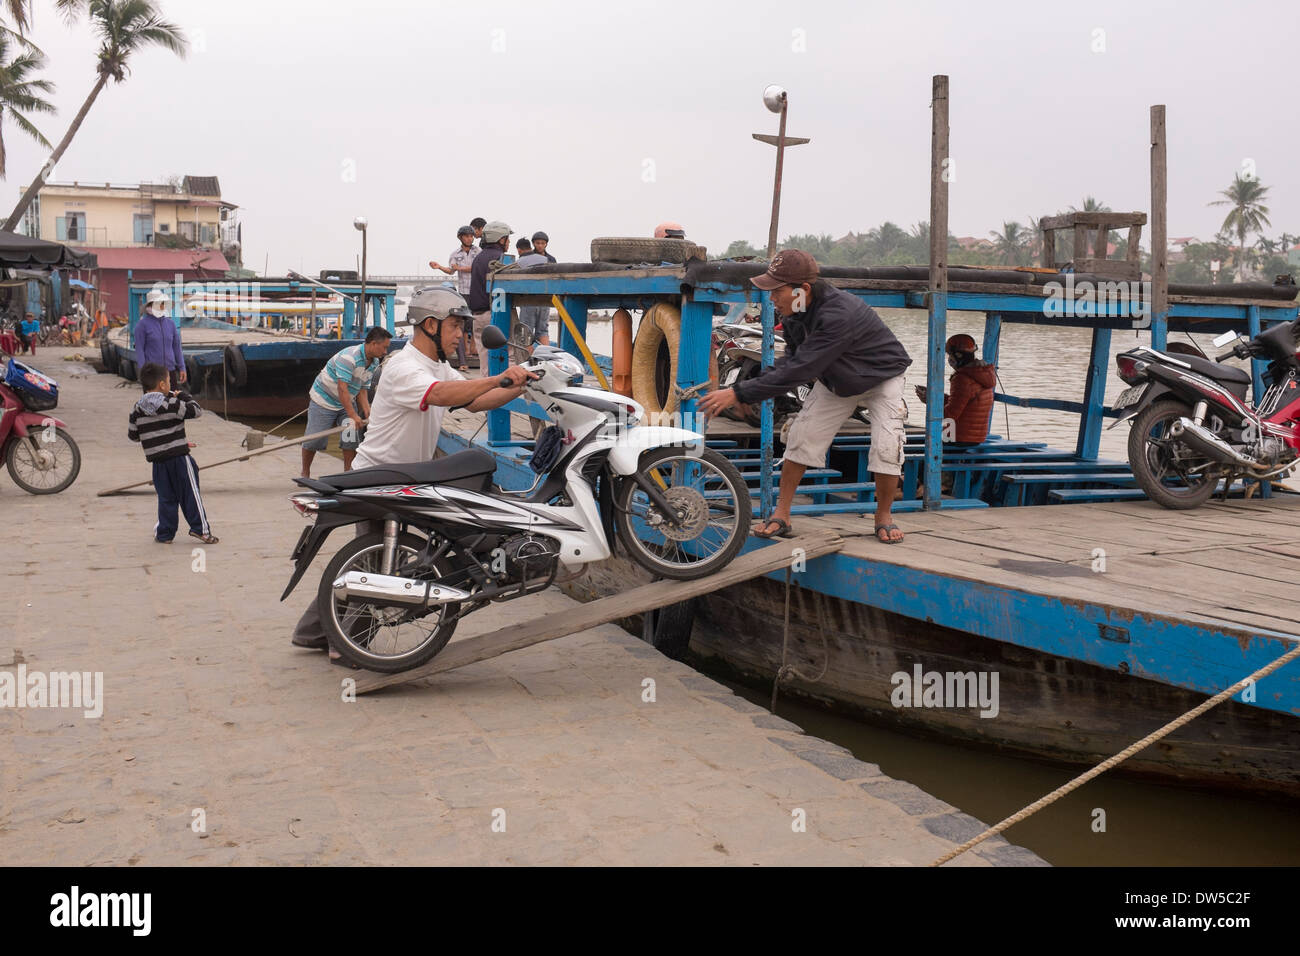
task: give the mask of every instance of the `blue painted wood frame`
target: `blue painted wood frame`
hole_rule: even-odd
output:
[[[561,300],[572,321],[578,333],[585,341],[587,334],[588,314],[589,306],[587,300],[583,297],[571,295],[564,295]],[[560,319],[560,348],[565,351],[581,359],[581,351],[564,322]]]
[[[1075,455],[1083,460],[1094,460],[1098,456],[1104,413],[1104,397],[1108,370],[1111,339],[1111,329],[1098,327],[1093,330],[1089,362],[1086,372],[1085,390]]]
[[[681,309],[681,331],[678,354],[677,385],[683,389],[689,388],[708,380],[708,363],[712,332],[713,303],[684,299]],[[699,415],[697,398],[688,398],[680,403],[678,411],[681,428],[704,433],[705,424]]]
[[[774,494],[772,475],[772,463],[774,450],[773,417],[773,399],[767,399],[761,403],[760,426],[761,452],[760,498],[758,512],[761,517],[768,517],[773,506]],[[762,335],[762,348],[761,361],[764,369],[771,367],[774,362],[775,313],[769,292],[760,292]]]
[[[491,307],[491,324],[497,327],[509,339],[512,296],[501,287],[494,287],[491,291],[490,299]],[[510,411],[505,407],[488,412],[488,440],[490,444],[504,443],[511,440]],[[489,374],[496,376],[503,374],[509,363],[509,349],[497,349],[487,353]],[[481,350],[481,355],[488,350]]]
[[[923,487],[924,508],[929,511],[941,507],[941,471],[944,383],[947,305],[947,293],[934,291],[930,295],[928,328],[929,362],[927,373],[925,472]]]
[[[998,363],[1002,322],[1001,314],[997,312],[987,312],[986,317],[981,353],[982,360],[996,367]],[[994,402],[990,406],[988,427],[991,432],[993,417],[998,403]]]
[[[1291,649],[1296,636],[1285,632],[1254,629],[1228,622],[1185,620],[1128,608],[1115,608],[1026,591],[838,553],[811,560],[797,578],[801,587],[984,637],[1115,670],[1124,665],[1132,675],[1206,694],[1216,693]],[[1300,670],[1292,666],[1273,674],[1257,685],[1255,706],[1288,714],[1300,714]],[[774,580],[784,580],[784,571],[767,576]]]

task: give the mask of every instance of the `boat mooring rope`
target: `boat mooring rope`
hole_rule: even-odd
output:
[[[781,664],[774,678],[770,709],[770,713],[775,713],[779,687],[781,682],[793,676],[806,683],[816,683],[824,677],[828,669],[829,661],[829,645],[826,637],[821,597],[820,592],[812,591],[817,607],[818,628],[823,650],[823,665],[820,673],[815,677],[810,677],[802,673],[793,664],[787,663],[789,638],[790,599],[792,587],[792,568],[788,566],[786,570],[786,579],[782,653]]]
[[[1135,743],[1009,817],[931,863],[932,867],[940,866],[989,838],[1030,816],[1179,728],[1238,693],[1251,683],[1260,680],[1300,656],[1300,641],[1281,657],[1260,669]]]

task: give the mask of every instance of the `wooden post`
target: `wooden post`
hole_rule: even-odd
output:
[[[760,467],[760,498],[759,517],[767,518],[773,505],[774,495],[772,458],[774,421],[773,416],[774,403],[772,399],[765,399],[760,404],[760,439],[762,453]],[[764,369],[770,368],[774,362],[774,337],[775,313],[769,292],[760,292],[762,339],[761,364]]]
[[[785,144],[785,135],[788,103],[788,99],[783,94],[780,113],[774,182],[773,204],[770,222],[768,243],[766,253],[768,260],[772,259],[776,250],[779,212],[783,170],[783,159]]]
[[[711,302],[699,302],[683,297],[680,312],[681,321],[676,384],[683,390],[708,382],[708,363],[712,332],[713,306]],[[681,400],[678,410],[679,422],[663,422],[703,434],[707,427],[698,414],[698,398],[692,397]]]
[[[1000,335],[1002,323],[1002,314],[995,312],[987,312],[981,352],[981,359],[996,368],[997,364],[1000,345]],[[996,400],[990,407],[988,427],[991,430],[997,404]],[[1053,233],[1044,233],[1046,237]]]
[[[947,265],[949,137],[949,84],[947,75],[935,75],[932,80],[932,132],[928,354],[925,453],[924,509],[931,510],[941,507],[941,478],[943,411],[948,274]]]
[[[1104,420],[1104,396],[1110,356],[1111,328],[1098,326],[1093,329],[1090,357],[1086,376],[1085,391],[1076,447],[1076,457],[1094,462],[1098,457],[1101,434]]]
[[[1154,105],[1150,110],[1151,150],[1150,154],[1151,176],[1151,213],[1152,269],[1151,322],[1152,348],[1162,349],[1166,346],[1168,305],[1167,238],[1167,171],[1165,105]]]
[[[502,289],[490,287],[491,324],[495,326],[510,340],[510,322],[512,303],[512,295]],[[488,442],[492,445],[508,442],[512,439],[509,411],[504,408],[488,411]],[[510,348],[492,350],[480,349],[480,373],[498,377],[502,375],[510,363]],[[484,369],[484,358],[488,364]]]

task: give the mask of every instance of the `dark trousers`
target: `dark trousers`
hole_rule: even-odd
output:
[[[306,610],[297,623],[291,641],[297,646],[309,646],[314,642],[318,643],[326,640],[327,636],[321,619],[318,598],[319,580],[313,581],[305,577],[300,585],[314,590]],[[359,537],[372,533],[383,531],[383,521],[360,521],[355,528],[355,537]]]
[[[187,454],[153,463],[153,483],[158,496],[158,520],[155,530],[155,538],[160,541],[172,541],[178,529],[178,507],[183,512],[192,532],[206,536],[210,530],[199,492],[199,480],[196,466],[192,457]]]

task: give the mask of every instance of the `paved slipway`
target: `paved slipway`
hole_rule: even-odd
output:
[[[67,493],[31,497],[0,477],[0,509],[11,594],[21,596],[0,627],[0,663],[7,671],[103,671],[104,715],[90,720],[78,709],[0,709],[0,857],[9,865],[285,864],[921,865],[984,829],[979,821],[761,709],[611,625],[349,702],[343,700],[344,669],[327,665],[324,653],[292,649],[288,638],[306,592],[278,601],[290,569],[286,558],[303,524],[286,502],[298,461],[297,448],[202,473],[204,499],[219,543],[199,553],[184,534],[168,547],[152,542],[155,501],[151,488],[103,499],[94,492],[149,475],[141,451],[126,439],[127,415],[139,388],[62,358],[72,350],[41,349],[37,364],[61,382],[59,410],[83,451],[82,475]],[[471,616],[456,638],[544,614],[563,614],[573,602],[554,590]],[[244,428],[207,415],[188,426],[200,465],[235,452]],[[1043,865],[1037,856],[998,837],[949,865]],[[654,702],[643,700],[645,679],[654,680]]]

